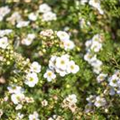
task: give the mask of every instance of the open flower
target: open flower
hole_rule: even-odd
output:
[[[29,120],[39,120],[38,115],[39,114],[35,111],[34,113],[29,115]]]
[[[39,73],[41,70],[41,66],[38,62],[35,61],[31,64],[30,69],[31,72]]]
[[[67,67],[67,72],[69,73],[73,73],[74,74],[78,72],[79,70],[79,66],[75,64],[75,62],[74,61],[70,61]]]
[[[53,71],[52,71],[48,69],[44,75],[44,79],[45,77],[48,81],[49,82],[56,78],[56,76]]]
[[[29,86],[30,87],[34,87],[38,82],[38,78],[36,73],[28,73],[26,77],[25,84]]]

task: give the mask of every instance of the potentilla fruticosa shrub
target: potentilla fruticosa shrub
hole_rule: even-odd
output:
[[[120,41],[120,0],[0,0],[0,120],[119,120],[120,118]]]

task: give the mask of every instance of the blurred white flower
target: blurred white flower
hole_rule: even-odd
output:
[[[25,97],[23,93],[16,93],[18,94],[13,94],[11,95],[11,99],[14,104],[17,104],[21,102]]]
[[[38,20],[37,19],[37,15],[36,14],[32,12],[32,14],[31,12],[28,16],[29,20],[34,21]]]
[[[51,11],[51,8],[48,4],[44,3],[40,5],[39,8],[39,12],[43,13],[47,13],[47,12]]]
[[[71,61],[68,63],[67,70],[68,73],[73,73],[74,74],[78,72],[79,70],[79,66],[75,64],[75,62],[74,61]]]
[[[29,120],[41,120],[38,118],[38,114],[35,110],[34,113],[29,115]]]
[[[104,81],[107,76],[107,74],[102,73],[98,75],[97,78],[97,82],[99,83],[103,81]]]
[[[46,78],[48,82],[49,82],[56,78],[56,76],[53,71],[48,69],[44,75],[44,78]]]
[[[31,44],[35,38],[35,34],[31,33],[32,34],[28,34],[26,38],[22,39],[21,43],[24,45],[28,46],[31,45]]]
[[[10,10],[8,6],[2,6],[4,7],[0,7],[0,21],[2,21],[5,16],[9,13],[10,13],[11,10]]]
[[[74,48],[75,46],[74,42],[70,40],[67,40],[63,42],[63,43],[65,50],[70,50]]]
[[[9,45],[8,41],[8,38],[6,37],[2,37],[4,38],[0,38],[0,48],[5,49],[7,49],[5,48]]]
[[[48,13],[44,13],[42,16],[42,20],[45,21],[50,21],[58,19],[57,18],[55,13],[51,12],[46,12]]]
[[[25,27],[29,25],[30,22],[28,21],[18,21],[16,27],[19,28]]]
[[[97,96],[95,100],[95,101],[94,105],[99,108],[99,107],[107,105],[106,104],[106,99],[102,97],[98,96]]]
[[[5,37],[3,36],[8,35],[14,30],[9,29],[4,29],[6,30],[0,30],[0,37]]]
[[[60,40],[64,42],[65,40],[69,40],[70,38],[69,34],[63,31],[59,31],[57,32],[57,36],[58,36]]]
[[[39,73],[41,70],[41,66],[38,62],[35,61],[31,64],[30,69],[31,72]]]
[[[24,93],[24,89],[20,86],[15,85],[9,86],[6,88],[10,91],[8,92],[12,94],[13,93],[17,94],[20,93]]]
[[[36,73],[28,73],[26,76],[25,84],[29,86],[30,87],[34,87],[38,82],[38,77]]]
[[[104,14],[104,12],[101,8],[100,4],[100,0],[90,0],[89,3],[90,5],[94,7],[98,10],[100,14]]]

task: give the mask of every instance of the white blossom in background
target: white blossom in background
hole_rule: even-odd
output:
[[[57,35],[62,42],[63,40],[63,42],[70,39],[70,37],[68,33],[63,31],[59,31],[58,30]]]
[[[12,33],[13,30],[9,29],[4,29],[6,30],[0,30],[0,37],[4,37],[6,35],[10,35],[8,34]]]
[[[34,35],[36,34],[30,33],[32,34],[29,33],[26,38],[23,38],[21,42],[22,44],[27,46],[31,45],[36,36]]]
[[[16,22],[22,21],[22,18],[19,12],[15,11],[16,12],[13,12],[11,16],[7,18],[7,22],[8,21],[13,25],[15,25]]]
[[[104,11],[101,9],[100,0],[90,0],[89,3],[89,5],[93,6],[95,8],[99,11],[100,14],[104,14]]]
[[[70,73],[76,74],[79,70],[79,66],[75,64],[75,62],[74,61],[70,61],[67,67],[67,72]]]
[[[42,16],[42,20],[45,21],[49,21],[56,20],[57,19],[56,14],[50,11],[51,12],[44,13]]]
[[[5,48],[9,45],[8,38],[7,37],[3,37],[1,38],[0,39],[0,48],[5,49],[7,49]]]
[[[14,104],[17,104],[23,101],[25,97],[23,93],[16,93],[18,94],[13,94],[11,95],[11,99]]]
[[[28,16],[29,20],[34,21],[36,21],[38,16],[37,15],[37,14],[32,12],[32,14],[31,12]]]
[[[46,78],[48,82],[49,82],[56,78],[56,76],[53,71],[48,69],[44,75],[44,78]]]
[[[29,120],[40,120],[38,117],[40,116],[38,114],[35,110],[32,115],[31,113],[29,116]]]
[[[51,8],[48,4],[44,3],[40,5],[39,8],[39,12],[42,13],[47,13],[47,12],[51,11]]]
[[[31,64],[30,69],[31,72],[39,73],[41,70],[41,66],[38,62],[35,61]]]
[[[29,25],[30,22],[28,21],[18,21],[16,27],[19,28],[25,27]]]
[[[15,93],[16,94],[20,93],[24,93],[24,89],[20,86],[14,85],[10,86],[7,87],[7,88],[10,94]]]
[[[76,109],[77,97],[75,94],[70,94],[72,95],[69,95],[63,100],[62,105],[63,108],[68,108],[73,112],[75,112]]]
[[[24,114],[21,114],[20,112],[16,114],[18,115],[16,116],[15,120],[22,120],[24,116]]]
[[[29,73],[26,75],[25,84],[28,85],[30,87],[34,87],[38,82],[38,77],[36,73]]]
[[[98,96],[97,96],[95,100],[94,105],[99,108],[99,107],[107,105],[105,104],[107,103],[105,98]]]
[[[107,76],[107,74],[101,73],[97,76],[97,82],[99,83],[103,81],[104,81]]]
[[[0,21],[2,21],[7,14],[10,13],[11,10],[10,9],[8,6],[3,6],[1,7],[0,8]]]

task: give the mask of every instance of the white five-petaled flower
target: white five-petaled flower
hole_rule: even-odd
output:
[[[2,37],[4,38],[0,38],[0,48],[5,49],[7,49],[5,48],[9,45],[8,41],[8,38],[6,37]]]
[[[38,82],[38,77],[36,73],[28,73],[26,76],[25,84],[29,86],[30,87],[34,87]]]
[[[70,61],[67,67],[67,72],[69,73],[73,73],[74,74],[78,72],[79,70],[79,66],[75,64],[75,62],[74,61]]]
[[[41,70],[41,66],[38,62],[35,61],[31,64],[30,69],[31,72],[39,73]]]
[[[56,67],[62,70],[66,70],[69,60],[68,56],[64,55],[60,56],[62,57],[57,57],[56,60],[56,64],[55,62]]]
[[[56,76],[53,71],[48,69],[44,75],[44,79],[45,77],[48,81],[49,82],[56,78]]]

